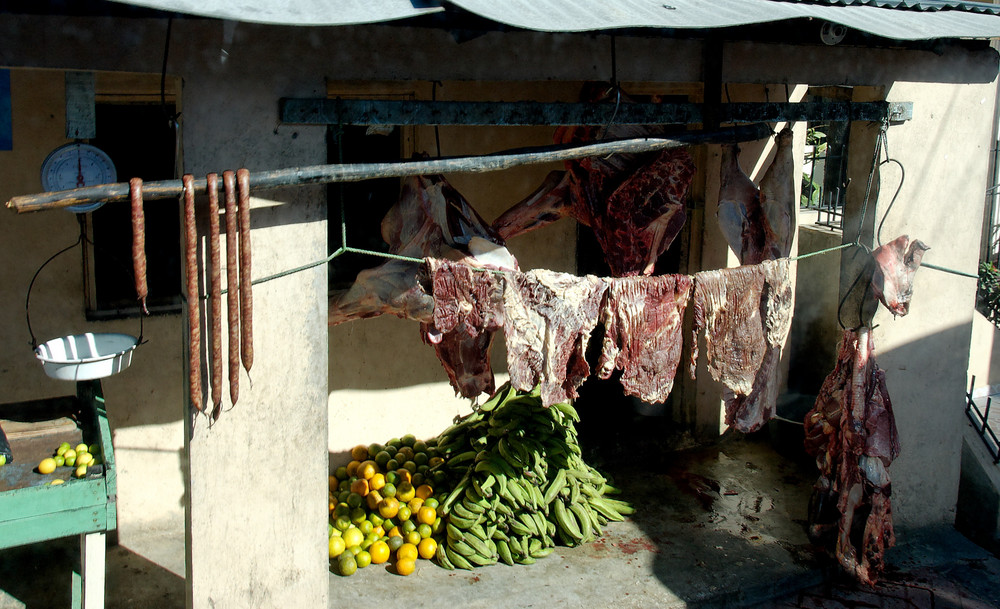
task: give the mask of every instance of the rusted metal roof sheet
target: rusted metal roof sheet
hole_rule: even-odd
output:
[[[942,38],[1000,38],[1000,5],[952,0],[495,0],[241,0],[114,0],[129,4],[168,11],[222,19],[291,25],[345,25],[400,20],[457,8],[507,26],[544,32],[579,32],[636,28],[699,30],[802,19],[822,20],[883,37],[901,40],[918,40]]]

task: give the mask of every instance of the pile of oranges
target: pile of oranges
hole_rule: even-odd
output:
[[[405,576],[414,572],[418,559],[433,559],[445,534],[445,526],[437,510],[444,496],[435,493],[435,486],[443,489],[446,480],[441,465],[443,460],[437,453],[434,439],[424,442],[409,434],[390,440],[384,445],[355,446],[351,451],[351,462],[337,468],[329,478],[329,552],[332,570],[346,576],[372,564],[378,565],[387,564],[390,571]]]

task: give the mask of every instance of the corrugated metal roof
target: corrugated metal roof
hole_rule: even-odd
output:
[[[1000,14],[1000,6],[984,2],[952,0],[775,0],[777,1],[798,2],[810,4],[823,4],[844,6],[851,5],[868,5],[882,8],[909,9],[924,11],[955,10],[993,14]]]
[[[119,2],[173,12],[240,21],[293,25],[345,25],[405,19],[443,11],[448,7],[456,7],[495,22],[522,29],[549,32],[580,32],[630,28],[713,29],[807,18],[823,20],[879,36],[901,40],[920,40],[942,38],[1000,38],[1000,6],[954,0],[235,0],[113,0]]]
[[[685,29],[721,28],[805,18],[821,19],[880,36],[902,40],[917,40],[939,38],[990,38],[1000,36],[1000,16],[961,10],[922,11],[874,6],[860,2],[848,5],[835,5],[827,3],[773,0],[561,0],[450,0],[450,3],[490,20],[525,29],[555,32],[647,27]]]

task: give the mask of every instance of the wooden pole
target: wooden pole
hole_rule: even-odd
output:
[[[489,155],[387,163],[317,165],[259,172],[251,174],[250,185],[253,190],[298,185],[361,181],[371,179],[445,173],[476,173],[496,171],[526,165],[621,153],[638,153],[701,144],[755,141],[769,136],[772,130],[765,122],[714,130],[682,133],[670,138],[644,138],[610,141],[574,146],[551,146],[513,150]],[[19,213],[56,209],[89,202],[125,200],[129,195],[129,183],[116,183],[68,190],[13,197],[6,203],[7,207]],[[143,197],[148,200],[178,197],[184,190],[180,179],[144,182]],[[207,187],[205,178],[193,182],[194,189],[203,190]]]

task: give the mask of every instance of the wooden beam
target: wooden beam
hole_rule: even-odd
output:
[[[754,141],[766,138],[772,133],[768,124],[759,123],[710,131],[694,131],[682,133],[670,138],[646,138],[608,141],[576,146],[551,146],[513,150],[489,155],[387,163],[317,165],[251,173],[250,184],[252,189],[264,189],[298,185],[361,181],[371,179],[445,173],[483,173],[527,165],[618,153],[639,153],[700,144]],[[7,207],[21,213],[61,208],[87,202],[125,200],[129,195],[128,183],[116,183],[69,190],[13,197],[6,203]],[[143,198],[148,200],[178,197],[182,192],[182,180],[149,181],[143,184]],[[194,187],[200,191],[206,189],[206,179],[194,180]]]

